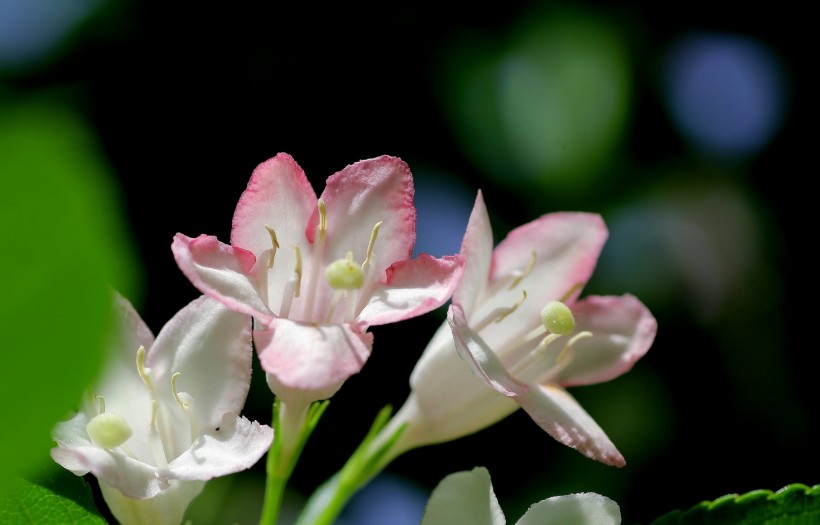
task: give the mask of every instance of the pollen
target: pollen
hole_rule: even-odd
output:
[[[570,334],[575,329],[575,322],[574,317],[570,309],[564,303],[557,301],[549,301],[543,308],[540,313],[541,320],[545,328],[551,333],[565,336]]]
[[[342,259],[338,259],[329,264],[325,271],[325,276],[328,283],[331,287],[337,290],[349,290],[361,288],[364,282],[364,273],[360,266],[355,263],[352,259],[352,255],[348,253],[348,257]]]
[[[104,412],[92,418],[86,426],[86,430],[92,442],[101,447],[107,449],[111,449],[119,446],[126,442],[132,435],[132,429],[122,416],[109,412]]]

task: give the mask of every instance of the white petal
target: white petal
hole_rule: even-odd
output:
[[[593,418],[584,410],[572,396],[560,387],[548,385],[533,388],[516,399],[539,426],[560,442],[575,449],[589,457],[606,464],[620,467],[625,464],[625,460]]]
[[[270,427],[227,413],[222,419],[219,428],[200,436],[187,451],[172,461],[165,473],[170,479],[195,480],[206,480],[247,469],[254,465],[270,447],[273,437],[273,431]]]
[[[465,259],[465,268],[459,285],[454,295],[453,300],[461,305],[465,312],[466,318],[470,318],[476,303],[484,292],[488,283],[493,247],[493,235],[486,206],[481,191],[479,191],[473,208],[461,246],[461,254]]]
[[[618,525],[622,522],[618,505],[610,499],[595,493],[581,493],[562,496],[552,497],[532,505],[515,525]]]
[[[412,372],[410,380],[412,392],[401,411],[406,415],[410,426],[405,434],[409,447],[452,440],[472,433],[487,427],[509,415],[519,408],[515,402],[491,388],[475,375],[457,353],[449,325],[444,322],[431,340]]]
[[[179,525],[182,521],[185,512],[190,503],[204,488],[204,482],[198,481],[181,481],[173,480],[167,488],[152,498],[146,499],[137,499],[129,498],[113,487],[104,482],[100,482],[101,492],[109,508],[121,525]]]
[[[472,470],[450,474],[441,481],[434,490],[428,502],[421,525],[504,525],[506,521],[493,490],[488,471],[482,467],[477,467]]]
[[[154,345],[148,353],[147,364],[151,367],[156,386],[166,406],[176,408],[171,386],[171,376],[176,372],[180,373],[176,383],[177,391],[187,393],[193,400],[191,410],[200,429],[212,429],[219,425],[225,412],[240,413],[250,387],[252,352],[251,339],[251,318],[247,315],[233,312],[216,300],[202,296],[184,307],[161,330]]]

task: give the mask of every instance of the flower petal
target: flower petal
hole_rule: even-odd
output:
[[[628,371],[649,349],[654,339],[657,328],[657,322],[646,307],[633,295],[625,295],[620,297],[606,296],[591,296],[573,305],[573,311],[576,321],[576,331],[588,330],[594,335],[580,340],[572,347],[573,360],[552,380],[564,386],[585,385],[608,381]]]
[[[492,348],[503,348],[506,343],[520,339],[540,324],[540,311],[549,300],[556,300],[569,293],[570,304],[593,272],[598,256],[607,236],[607,230],[599,215],[584,213],[555,213],[547,215],[513,230],[496,248],[493,254],[490,285],[487,296],[492,299],[483,301],[480,311],[469,317],[474,322],[500,307],[510,307],[521,299],[523,290],[527,292],[527,297],[515,313],[500,323],[493,323],[481,332]],[[521,273],[527,273],[516,286],[511,286]],[[533,252],[537,256],[534,265],[530,268]]]
[[[450,298],[461,276],[464,261],[461,256],[446,256],[439,259],[422,253],[417,259],[396,262],[388,268],[386,282],[375,287],[372,298],[362,311],[358,318],[370,325],[378,325],[400,321],[426,313],[440,306]]]
[[[99,479],[116,488],[129,497],[137,499],[152,498],[165,488],[167,482],[160,476],[157,469],[147,464],[136,460],[116,450],[107,450],[90,444],[86,446],[80,446],[69,448],[52,448],[51,453],[52,458],[59,464],[76,474],[89,472]]]
[[[376,223],[383,221],[375,245],[371,264],[380,276],[392,263],[410,258],[415,239],[416,212],[413,202],[414,191],[412,177],[408,165],[396,157],[382,156],[377,158],[356,162],[328,178],[325,189],[321,197],[326,204],[328,229],[325,253],[328,261],[344,257],[351,250],[355,261],[362,262],[365,258],[372,230]],[[306,233],[312,243],[318,221],[318,212],[313,212]]]
[[[558,386],[546,385],[531,388],[528,392],[514,398],[540,427],[560,442],[577,450],[586,456],[606,464],[621,467],[625,465],[625,460],[599,426],[571,395]]]
[[[452,330],[456,349],[475,375],[481,379],[489,386],[505,396],[512,397],[525,394],[530,387],[517,381],[509,374],[493,351],[487,345],[480,335],[469,327],[462,309],[459,305],[452,303],[448,312],[448,321]]]
[[[614,501],[604,496],[594,493],[580,493],[568,495],[552,497],[533,504],[515,525],[619,525],[621,521],[620,509]]]
[[[202,295],[184,307],[162,328],[154,345],[147,354],[146,363],[151,369],[157,389],[167,405],[175,405],[171,382],[172,373],[180,372],[176,384],[177,392],[186,392],[192,399],[192,410],[199,427],[212,429],[220,424],[223,414],[227,412],[239,413],[245,402],[251,378],[252,347],[251,342],[251,316],[232,311],[216,300]]]
[[[401,441],[409,443],[411,447],[452,440],[472,433],[492,425],[519,409],[519,405],[510,398],[487,386],[462,359],[456,350],[451,327],[445,321],[434,335],[412,372],[410,379],[412,391],[406,403],[394,419],[407,415],[410,426],[402,436]]]
[[[486,206],[481,191],[479,191],[473,208],[461,246],[461,254],[465,260],[465,267],[459,284],[452,299],[461,305],[467,317],[470,317],[476,303],[480,298],[487,286],[492,258],[493,244],[493,235]]]
[[[169,479],[192,480],[206,480],[244,470],[253,466],[270,447],[273,437],[273,430],[269,427],[231,413],[225,413],[217,427],[199,437],[188,450],[172,461],[165,472]]]
[[[123,416],[136,434],[147,431],[150,418],[150,394],[141,380],[137,370],[136,359],[137,351],[140,346],[150,349],[154,342],[154,336],[127,299],[116,293],[114,300],[116,323],[113,340],[109,343],[106,361],[101,373],[99,382],[94,386],[93,395],[103,400],[107,411]],[[89,418],[98,413],[97,399],[87,399],[84,409]],[[137,445],[135,452],[141,458],[144,451]],[[85,422],[80,430],[81,434],[85,435]]]
[[[359,326],[346,324],[328,325],[296,322],[285,319],[275,319],[266,330],[254,332],[254,341],[262,368],[266,371],[271,389],[286,402],[297,403],[292,398],[298,396],[298,402],[307,402],[327,398],[337,391],[346,379],[360,370],[370,355],[372,344],[372,334],[360,332]]]
[[[493,490],[489,474],[486,468],[477,467],[469,471],[459,472],[446,476],[434,489],[427,504],[421,525],[457,525],[461,524],[480,525],[504,525],[506,521]]]
[[[271,239],[265,226],[273,228],[282,247],[288,247],[305,241],[305,227],[317,204],[317,197],[304,172],[289,154],[280,153],[274,157],[258,165],[252,174],[246,189],[241,195],[234,213],[231,236],[231,245],[250,251],[258,257],[265,250],[271,248]]]
[[[255,316],[265,321],[269,320],[272,315],[260,296],[258,282],[253,269],[257,259],[251,252],[218,242],[217,237],[202,235],[194,239],[178,233],[174,238],[172,250],[178,266],[188,278],[201,292],[218,300],[235,311]]]
[[[111,512],[121,525],[180,525],[189,504],[204,489],[204,482],[196,481],[183,481],[171,480],[167,488],[158,494],[148,499],[137,499],[129,498],[113,487],[103,482],[99,484],[103,497]]]

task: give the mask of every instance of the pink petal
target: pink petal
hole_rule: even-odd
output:
[[[178,266],[190,281],[202,292],[220,301],[232,310],[254,316],[266,321],[271,318],[272,314],[261,298],[254,268],[256,259],[252,252],[221,243],[213,236],[202,235],[196,238],[191,238],[179,233],[174,236],[172,250]]]
[[[378,325],[400,321],[426,313],[440,306],[450,298],[459,280],[465,262],[461,256],[446,256],[439,259],[423,254],[415,259],[396,262],[386,270],[386,283],[376,285],[370,301],[361,312],[358,318],[371,325]]]
[[[254,341],[261,365],[268,375],[268,380],[273,392],[287,403],[289,397],[298,396],[300,402],[312,401],[329,397],[338,390],[346,379],[359,372],[370,355],[373,336],[368,333],[360,333],[357,326],[345,324],[319,324],[295,322],[285,319],[275,319],[266,330],[254,332]]]
[[[459,354],[476,376],[480,378],[489,386],[505,396],[513,397],[525,394],[530,387],[517,381],[509,374],[495,354],[487,345],[478,333],[472,330],[467,323],[464,313],[460,306],[454,303],[450,307],[448,313],[448,321],[452,330],[456,348]]]
[[[291,246],[305,241],[304,231],[309,218],[316,208],[317,200],[315,193],[304,172],[290,155],[282,153],[260,164],[254,171],[245,190],[239,199],[234,215],[231,236],[231,245],[245,249],[253,253],[258,257],[264,250],[271,248],[271,240],[265,225],[269,226],[275,230],[280,244],[283,249],[289,250]]]
[[[495,249],[491,269],[491,278],[488,295],[491,299],[483,302],[478,312],[470,317],[473,322],[484,317],[497,308],[508,308],[520,301],[525,290],[528,296],[515,313],[500,323],[491,323],[481,334],[492,348],[501,348],[514,341],[518,340],[540,325],[540,311],[548,301],[558,299],[571,291],[570,305],[592,273],[608,232],[600,216],[586,213],[553,213],[514,229]],[[515,272],[524,272],[531,262],[533,250],[536,254],[536,263],[517,286],[511,287],[515,280]]]
[[[383,221],[374,248],[372,265],[380,276],[392,263],[410,258],[415,239],[415,228],[416,214],[413,202],[414,191],[412,177],[408,166],[398,158],[383,156],[377,158],[356,162],[328,178],[326,187],[321,197],[326,202],[328,230],[325,253],[327,262],[344,257],[348,251],[352,251],[354,259],[361,264],[365,258],[372,230],[376,223]],[[312,243],[318,221],[318,211],[313,212],[306,233]]]
[[[190,303],[177,313],[161,330],[154,345],[148,353],[146,363],[152,370],[159,393],[163,396],[168,407],[177,404],[172,395],[171,376],[176,372],[181,373],[176,381],[177,391],[186,393],[194,399],[191,409],[200,428],[213,429],[219,425],[225,412],[239,413],[244,405],[251,379],[252,348],[251,343],[251,316],[232,311],[214,299],[203,296]]]
[[[621,467],[625,465],[625,460],[591,416],[585,411],[569,393],[557,386],[547,385],[533,388],[515,399],[540,427],[560,442],[577,450],[588,457],[608,465]]]
[[[493,244],[493,235],[486,206],[481,191],[479,191],[470,217],[461,247],[461,254],[465,260],[465,267],[459,284],[453,296],[454,301],[461,305],[467,317],[471,317],[474,306],[487,286],[492,258]]]
[[[572,348],[573,361],[555,377],[554,381],[564,386],[585,385],[608,381],[630,370],[636,361],[648,351],[654,339],[657,328],[656,321],[649,311],[638,299],[631,295],[625,295],[620,297],[606,296],[590,296],[574,305],[573,310],[576,321],[576,333],[585,330],[591,331],[593,336],[578,341]]]

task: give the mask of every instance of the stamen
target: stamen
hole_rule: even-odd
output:
[[[102,414],[105,413],[105,404],[104,397],[102,396],[96,396],[96,400],[98,401],[98,414]]]
[[[150,448],[156,464],[155,466],[162,469],[167,468],[168,464],[167,459],[162,441],[159,435],[158,424],[158,405],[156,400],[152,400],[151,411],[151,420],[149,426],[148,439]]]
[[[319,227],[319,234],[323,242],[326,236],[327,228],[327,214],[325,202],[321,199],[318,199],[318,209],[320,217]]]
[[[577,334],[570,339],[567,344],[568,347],[572,346],[578,342],[579,340],[593,336],[592,332],[588,331],[582,331]]]
[[[269,259],[268,265],[268,269],[272,269],[274,265],[274,261],[277,250],[280,246],[278,242],[276,234],[274,229],[267,225],[265,227],[269,234],[271,239],[272,249]]]
[[[148,373],[148,369],[145,368],[145,355],[146,351],[144,346],[140,346],[137,351],[136,361],[138,373],[139,373],[140,377],[144,383],[149,389],[153,389],[152,381]]]
[[[367,250],[366,257],[361,267],[363,271],[371,262],[373,251],[374,246],[379,232],[380,227],[383,223],[383,221],[378,221],[374,226],[372,230],[370,239]]]
[[[552,333],[560,335],[568,335],[575,329],[575,322],[574,317],[570,309],[563,302],[555,301],[550,301],[541,309],[540,316],[545,329]]]
[[[292,304],[294,297],[299,297],[301,289],[302,271],[302,259],[299,245],[294,245],[295,257],[295,266],[294,271],[289,278],[283,291],[282,300],[279,312],[279,316],[285,318],[289,317]]]
[[[324,321],[324,323],[330,323],[332,317],[335,311],[335,309],[339,301],[342,296],[347,297],[347,290],[336,289],[333,293],[331,299]]]
[[[537,254],[535,250],[531,250],[531,257],[530,261],[527,266],[524,270],[514,270],[512,274],[514,278],[508,289],[512,290],[514,288],[531,272],[536,262],[537,258]]]
[[[527,299],[527,294],[526,290],[522,290],[522,296],[520,300],[510,307],[505,311],[497,316],[494,321],[494,323],[499,323],[507,317],[516,311],[523,303]]]
[[[317,204],[320,218],[313,245],[311,257],[311,265],[310,272],[308,276],[306,301],[302,313],[303,320],[309,320],[313,319],[314,304],[319,278],[319,272],[322,267],[324,259],[325,239],[327,231],[327,212],[325,202],[320,198]]]
[[[176,372],[172,374],[171,379],[172,393],[175,400],[182,409],[182,410],[186,412],[188,411],[189,405],[182,400],[178,392],[176,383],[177,379],[181,374],[180,372]]]
[[[302,269],[302,260],[301,251],[299,245],[295,245],[294,247],[296,263],[295,264],[294,274],[296,277],[294,291],[294,297],[299,297],[301,289]]]
[[[583,286],[583,283],[577,282],[563,295],[559,299],[560,302],[566,303],[570,298],[573,295]]]
[[[496,323],[500,322],[518,309],[527,297],[526,291],[522,289],[522,298],[513,305],[505,308],[498,308],[494,309],[478,322],[472,325],[471,326],[473,330],[477,332],[487,327],[491,323],[496,322]]]
[[[133,432],[130,426],[122,416],[112,413],[101,413],[90,420],[86,427],[86,431],[92,442],[101,447],[107,449],[113,449],[125,443],[131,436]]]

